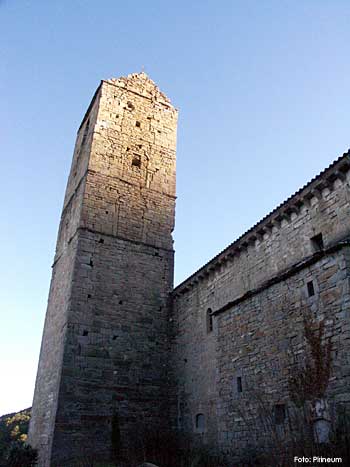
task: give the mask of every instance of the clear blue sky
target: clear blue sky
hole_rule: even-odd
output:
[[[24,408],[31,404],[58,225],[77,127],[100,80],[145,70],[179,109],[177,190],[178,194],[175,237],[176,259],[176,282],[180,282],[350,147],[350,50],[350,2],[346,0],[254,0],[135,1],[130,2],[83,0],[0,0],[0,85],[1,189],[2,211],[0,216],[1,254],[0,356],[0,414]]]

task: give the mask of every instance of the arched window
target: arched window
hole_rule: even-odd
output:
[[[213,330],[213,321],[212,310],[213,309],[209,308],[206,313],[206,322],[207,332],[208,334],[212,332]]]
[[[197,432],[202,433],[205,431],[205,419],[204,414],[200,413],[196,415],[195,420],[195,428]]]

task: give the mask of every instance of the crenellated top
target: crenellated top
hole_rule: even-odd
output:
[[[332,164],[277,207],[260,221],[189,277],[175,288],[173,292],[174,297],[184,294],[199,282],[207,278],[227,263],[232,261],[244,251],[246,251],[257,242],[265,242],[273,230],[281,228],[284,222],[290,222],[298,217],[303,206],[307,206],[314,205],[314,199],[320,200],[327,189],[332,191],[337,180],[345,183],[346,175],[350,170],[350,150],[332,163]]]

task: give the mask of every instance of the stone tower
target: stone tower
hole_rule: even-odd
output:
[[[41,466],[67,465],[76,458],[89,454],[106,459],[113,453],[112,433],[120,430],[121,448],[129,450],[147,423],[147,431],[166,423],[169,415],[167,362],[168,356],[168,298],[173,286],[173,247],[172,232],[174,225],[175,197],[175,170],[177,111],[144,72],[101,82],[78,131],[73,160],[67,186],[58,237],[36,383],[29,436],[30,443],[39,449]]]

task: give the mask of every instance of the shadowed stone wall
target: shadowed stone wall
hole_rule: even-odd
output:
[[[261,433],[256,437],[247,427],[241,413],[254,390],[274,404],[282,403],[288,406],[287,383],[287,368],[291,364],[290,351],[304,352],[303,315],[309,309],[317,319],[327,318],[327,332],[333,334],[334,366],[328,391],[336,401],[350,402],[349,387],[350,382],[349,359],[350,318],[349,307],[350,171],[349,155],[345,154],[328,169],[289,199],[211,261],[176,288],[173,293],[173,377],[177,384],[177,412],[178,428],[198,441],[227,450],[239,451],[265,441]],[[204,414],[204,428],[195,425],[198,414]],[[208,329],[208,309],[212,314],[213,330]]]

